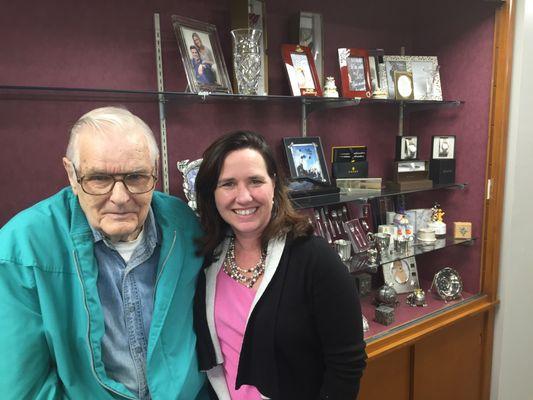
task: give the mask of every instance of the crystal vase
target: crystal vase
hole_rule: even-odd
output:
[[[238,93],[246,95],[256,95],[258,90],[259,80],[261,72],[261,60],[262,56],[260,42],[263,31],[256,29],[248,29],[236,29],[231,31],[233,47],[233,64],[237,85]]]

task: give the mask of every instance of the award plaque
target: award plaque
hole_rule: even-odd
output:
[[[196,176],[200,167],[202,159],[198,159],[193,161],[185,160],[177,162],[177,166],[178,170],[182,173],[183,177],[183,191],[185,196],[188,201],[188,206],[196,212],[196,205],[195,182]]]

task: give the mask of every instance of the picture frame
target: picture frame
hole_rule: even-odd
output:
[[[415,257],[410,257],[394,261],[389,263],[383,264],[383,275],[385,284],[393,287],[398,294],[408,293],[420,288]]]
[[[291,178],[308,178],[331,186],[331,182],[326,164],[320,137],[287,137],[282,139],[288,163]]]
[[[413,76],[411,72],[405,71],[394,71],[395,89],[395,98],[398,100],[413,100],[414,98]]]
[[[405,56],[385,55],[383,58],[385,65],[388,89],[388,98],[395,99],[394,71],[405,71],[413,73],[414,100],[425,100],[442,101],[443,97],[442,92],[440,76],[440,68],[437,56]]]
[[[379,98],[386,96],[387,92],[386,72],[384,70],[385,66],[383,58],[384,54],[384,49],[367,49],[369,59],[370,79],[371,80],[372,92],[374,98],[378,97]]]
[[[399,161],[414,160],[418,159],[418,140],[417,136],[396,136],[396,160]]]
[[[301,11],[291,18],[290,27],[290,33],[291,41],[310,48],[311,54],[313,58],[317,72],[318,79],[322,87],[324,86],[324,42],[323,19],[322,14],[318,13],[303,11]]]
[[[245,28],[254,29],[258,29],[262,31],[262,37],[260,45],[261,59],[261,69],[257,94],[260,95],[268,95],[268,40],[266,14],[266,0],[231,0],[230,6],[231,16],[231,25],[232,29],[240,29]],[[237,85],[235,75],[233,74],[234,83],[234,87],[237,91]]]
[[[183,64],[187,78],[189,90],[194,93],[205,92],[219,92],[232,93],[232,89],[231,84],[218,37],[216,26],[211,24],[195,20],[187,17],[176,15],[172,15],[171,20],[180,51]]]
[[[388,93],[387,97],[390,99],[395,99],[395,90],[394,71],[408,71],[408,67],[407,64],[410,58],[406,56],[396,56],[384,55],[383,58],[385,65],[387,83]]]
[[[286,70],[291,88],[291,92],[293,96],[301,96],[322,97],[322,90],[310,48],[306,46],[287,44],[282,44],[282,57],[285,63]]]
[[[343,97],[350,98],[370,98],[372,95],[372,89],[368,53],[365,49],[343,48],[339,48],[338,53],[340,72],[341,76],[342,92]]]
[[[195,181],[198,172],[203,159],[198,159],[193,161],[189,161],[189,159],[177,162],[177,166],[178,170],[182,173],[183,179],[183,191],[185,196],[189,203],[187,203],[192,210],[196,211],[197,207],[196,204]]]
[[[455,159],[455,135],[448,135],[446,136],[432,136],[432,152],[431,150],[432,159]]]

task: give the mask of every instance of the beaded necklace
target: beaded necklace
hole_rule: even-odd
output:
[[[238,267],[235,260],[235,238],[231,236],[228,249],[224,262],[224,272],[233,279],[238,282],[251,289],[257,281],[263,274],[265,270],[266,253],[266,249],[262,250],[259,262],[254,266],[248,269],[243,269]],[[252,273],[251,276],[244,275]]]

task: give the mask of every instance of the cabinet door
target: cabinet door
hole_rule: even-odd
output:
[[[397,400],[409,400],[410,374],[410,356],[410,347],[404,347],[376,359],[369,360],[361,382],[361,386],[358,400],[392,399]]]
[[[480,314],[462,321],[427,337],[414,345],[413,400],[425,400],[429,399],[436,400],[475,400],[480,398],[482,363],[482,332],[484,315]]]

